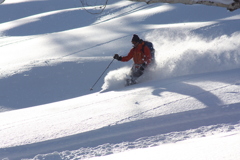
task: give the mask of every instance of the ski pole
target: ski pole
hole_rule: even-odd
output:
[[[102,76],[110,66],[113,62],[115,60],[113,59],[104,71],[97,80],[94,84],[90,89],[91,90],[93,90],[94,85],[95,86]]]

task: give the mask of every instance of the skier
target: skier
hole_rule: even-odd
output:
[[[136,84],[136,79],[140,77],[144,72],[149,65],[151,64],[152,60],[151,52],[149,48],[145,45],[144,44],[145,42],[141,39],[140,39],[138,35],[134,34],[131,41],[133,45],[133,47],[130,51],[127,56],[120,56],[117,54],[115,54],[113,58],[118,60],[119,61],[125,62],[128,61],[133,58],[133,61],[134,63],[131,69],[130,73],[130,77],[127,79],[126,80],[126,85],[129,85]]]

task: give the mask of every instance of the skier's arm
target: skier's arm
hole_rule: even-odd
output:
[[[122,57],[121,61],[124,62],[128,61],[133,58],[133,52],[134,54],[133,49],[131,49],[127,56]]]

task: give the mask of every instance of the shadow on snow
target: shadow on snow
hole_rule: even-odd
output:
[[[2,91],[0,94],[0,105],[8,110],[20,109],[49,103],[64,100],[73,98],[77,97],[91,93],[89,90],[91,86],[85,85],[90,83],[91,80],[93,84],[99,76],[95,70],[96,68],[104,70],[102,63],[107,63],[103,60],[100,62],[94,62],[94,66],[97,68],[92,67],[93,62],[83,62],[85,63],[77,62],[66,62],[52,66],[35,67],[29,71],[20,74],[16,74],[10,77],[6,78],[0,79],[0,90]],[[101,84],[103,83],[103,79],[100,79],[99,83],[95,86],[94,91],[97,91],[101,89]]]

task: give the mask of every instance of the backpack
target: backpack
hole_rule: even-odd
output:
[[[144,46],[147,46],[150,50],[150,54],[151,52],[152,59],[155,59],[155,50],[153,46],[152,42],[147,41],[143,41],[144,43],[143,47],[142,48],[142,52],[144,52]]]

